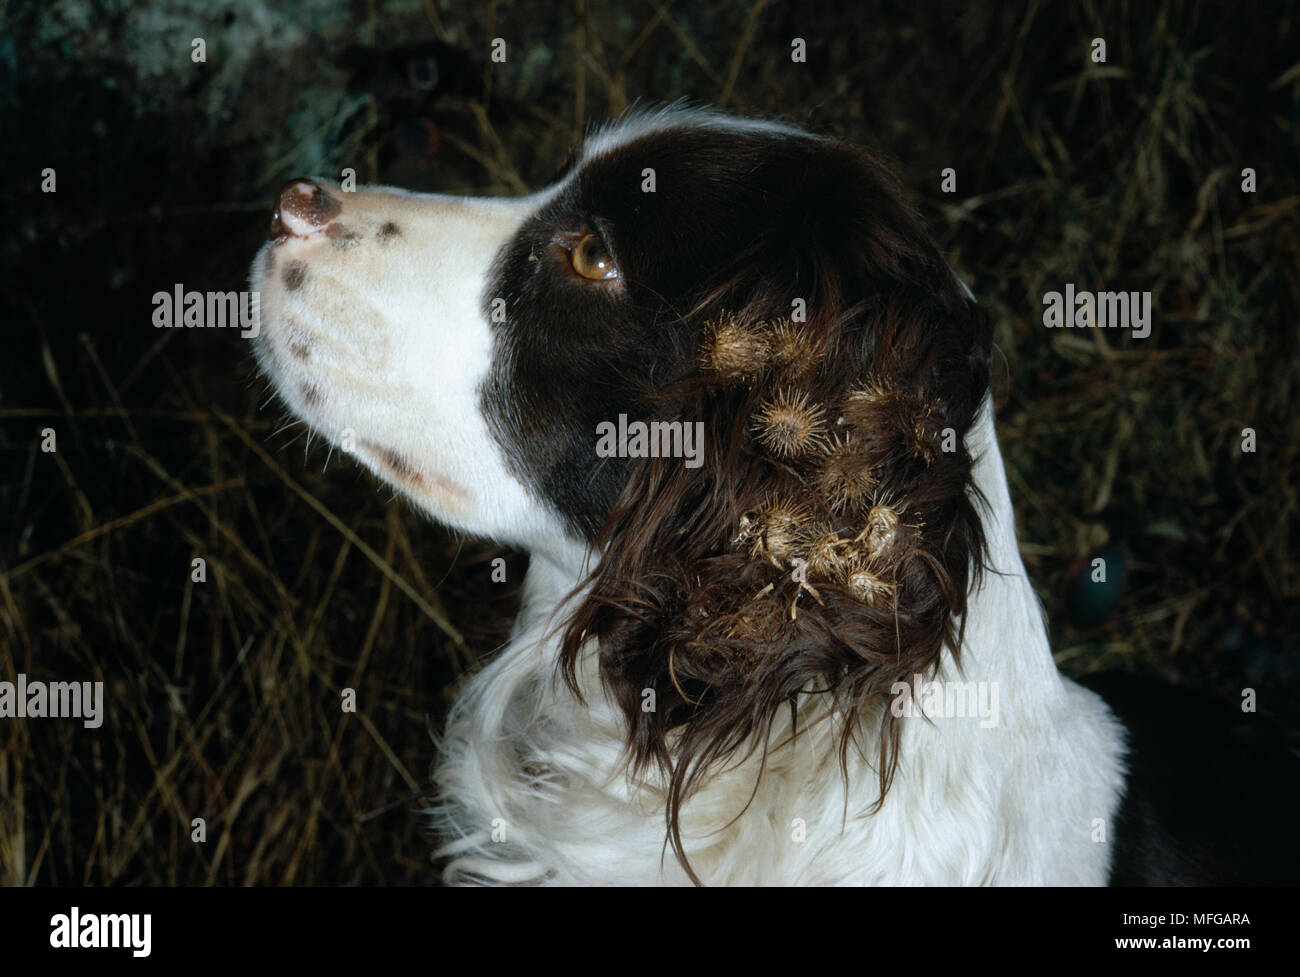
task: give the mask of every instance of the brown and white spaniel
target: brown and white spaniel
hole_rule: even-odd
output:
[[[956,884],[1298,880],[1297,861],[1250,818],[1295,817],[1226,808],[1212,786],[1234,768],[1204,766],[1206,726],[1132,722],[1149,699],[1113,692],[1126,718],[1055,668],[1039,602],[1022,566],[989,395],[991,321],[954,274],[887,172],[868,152],[785,125],[675,108],[630,116],[590,136],[554,184],[522,199],[465,198],[295,180],[281,191],[271,234],[252,271],[261,299],[260,363],[291,410],[443,524],[525,549],[532,555],[513,637],[463,688],[439,747],[440,826],[448,881],[513,883]],[[1276,776],[1297,778],[1291,756]]]

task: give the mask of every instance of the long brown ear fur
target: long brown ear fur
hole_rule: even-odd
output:
[[[565,629],[560,666],[575,693],[578,659],[588,641],[597,643],[602,680],[627,716],[630,758],[636,771],[656,764],[668,782],[668,838],[687,871],[679,817],[682,804],[717,765],[767,749],[772,718],[801,694],[825,695],[844,718],[839,760],[847,778],[847,755],[860,714],[901,681],[936,670],[944,645],[958,652],[968,590],[983,561],[983,540],[964,437],[988,387],[991,321],[963,291],[883,167],[860,150],[826,143],[830,162],[793,189],[790,213],[733,264],[677,323],[687,355],[676,380],[650,392],[663,418],[704,423],[704,463],[695,469],[669,457],[638,460],[597,541],[602,560],[587,582],[588,594]],[[899,731],[891,709],[880,709],[878,770],[882,803],[896,769]],[[806,302],[806,321],[790,321],[793,300]],[[657,709],[642,712],[643,689],[655,689]]]

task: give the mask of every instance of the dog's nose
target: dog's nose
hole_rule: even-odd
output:
[[[279,191],[271,222],[269,235],[272,240],[284,237],[303,237],[324,227],[342,211],[340,202],[311,180],[298,178],[287,182]]]

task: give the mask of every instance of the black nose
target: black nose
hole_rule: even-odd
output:
[[[324,227],[342,211],[341,203],[313,181],[301,177],[287,182],[278,193],[270,227],[269,237],[273,240],[286,237],[302,237]]]

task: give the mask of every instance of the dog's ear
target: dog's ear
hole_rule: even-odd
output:
[[[896,763],[897,730],[891,709],[879,708],[894,683],[934,670],[945,646],[958,651],[968,589],[982,561],[983,543],[964,437],[988,387],[990,320],[965,293],[882,166],[858,149],[821,143],[816,165],[799,171],[763,233],[697,300],[678,325],[690,354],[677,379],[652,392],[663,419],[703,425],[702,465],[690,468],[679,458],[638,459],[598,539],[600,561],[564,636],[562,666],[576,692],[577,661],[595,642],[604,684],[628,717],[630,757],[639,771],[657,765],[667,781],[669,837],[684,862],[677,811],[703,777],[720,762],[766,748],[773,716],[803,694],[819,694],[844,717],[840,757],[844,764],[857,721],[869,709],[880,713],[880,799],[884,800]],[[642,708],[653,688],[655,709]]]

